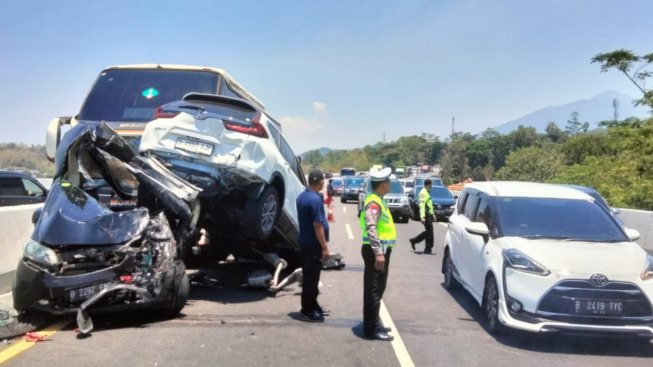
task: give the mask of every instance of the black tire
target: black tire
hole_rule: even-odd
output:
[[[505,326],[500,322],[498,314],[499,312],[499,290],[494,276],[490,276],[485,283],[485,288],[483,296],[483,312],[486,319],[488,331],[493,334],[500,334],[505,331]]]
[[[281,207],[277,190],[273,186],[268,186],[256,200],[251,200],[248,204],[245,213],[244,230],[251,238],[263,240],[267,238],[271,234],[278,219]]]
[[[179,283],[180,284],[176,284],[174,301],[171,307],[160,310],[163,317],[169,318],[173,318],[179,315],[185,306],[189,298],[190,284],[188,276],[185,272],[185,269],[183,269],[184,273]]]
[[[401,216],[400,219],[400,223],[408,223],[409,221],[409,216]]]
[[[347,201],[345,197],[343,197],[345,196],[341,197],[341,203],[346,203]]]
[[[444,287],[449,290],[454,290],[460,288],[461,284],[458,281],[453,274],[453,263],[448,249],[446,249],[444,259],[443,257],[442,271],[444,275]]]

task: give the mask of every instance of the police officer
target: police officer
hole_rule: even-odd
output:
[[[411,244],[412,249],[415,250],[415,245],[425,239],[425,247],[424,254],[435,254],[432,250],[434,244],[433,229],[434,213],[432,200],[430,195],[430,191],[432,187],[432,181],[426,178],[423,189],[419,192],[419,206],[421,222],[426,229],[416,237],[409,240]]]
[[[361,251],[365,266],[364,275],[364,306],[363,310],[364,324],[364,330],[366,338],[374,340],[392,341],[394,337],[388,334],[391,330],[382,325],[379,317],[380,305],[386,286],[391,253],[396,241],[396,232],[392,216],[383,197],[390,191],[390,180],[391,168],[386,168],[370,176],[372,191],[364,200],[364,209],[360,216],[360,223],[363,233],[363,245]]]

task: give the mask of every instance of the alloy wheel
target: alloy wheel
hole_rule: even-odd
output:
[[[278,204],[274,195],[270,195],[267,199],[263,206],[262,211],[261,226],[262,230],[266,232],[271,230],[274,224],[276,217]]]

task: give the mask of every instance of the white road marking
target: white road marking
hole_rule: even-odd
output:
[[[392,332],[390,333],[394,336],[394,340],[391,343],[399,362],[401,367],[414,367],[414,364],[398,331],[390,316],[390,315],[383,301],[381,301],[380,313],[380,317],[384,326],[392,328]]]
[[[345,224],[348,236],[350,240],[353,240],[354,238],[351,228],[349,224]]]
[[[343,212],[345,213],[348,211],[346,209],[348,208],[345,206],[343,206]]]
[[[445,227],[448,227],[448,223],[438,222],[439,224]]]

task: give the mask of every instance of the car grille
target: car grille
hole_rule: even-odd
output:
[[[634,324],[653,321],[653,310],[649,301],[644,293],[634,283],[620,282],[610,282],[603,286],[598,287],[585,280],[569,280],[560,282],[549,291],[540,301],[537,311],[538,316],[550,320],[573,323],[578,323],[602,325],[615,325]],[[575,300],[592,301],[611,301],[623,303],[623,311],[621,315],[580,315],[575,312]]]
[[[392,204],[401,202],[400,201],[400,199],[393,198],[389,198],[388,200],[387,198],[387,203]]]
[[[453,205],[437,205],[436,208],[443,210],[447,210],[452,208]]]

